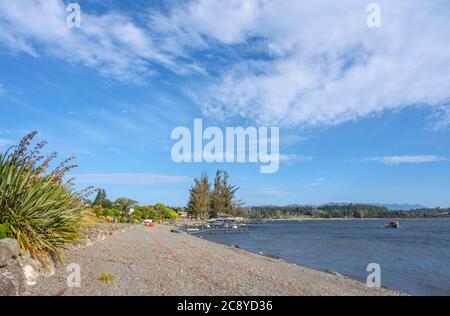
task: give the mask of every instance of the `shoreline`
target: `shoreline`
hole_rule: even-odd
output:
[[[340,277],[346,279],[354,281],[360,283],[365,286],[364,281],[355,277],[341,273],[337,271],[329,270],[330,269],[323,270],[310,266],[292,262],[283,258],[267,253],[259,252],[261,253],[251,251],[247,249],[242,248],[238,245],[229,245],[214,241],[202,238],[201,234],[196,234],[194,235],[188,235],[195,238],[222,246],[231,248],[232,249],[236,249],[249,254],[259,256],[270,259],[275,260],[300,267],[304,269],[308,269],[323,273]],[[381,285],[381,289],[389,291],[396,292],[396,295],[409,296],[409,294],[390,288]]]
[[[56,273],[51,277],[39,279],[37,285],[31,288],[28,295],[62,295],[66,296],[89,295],[101,296],[118,295],[168,295],[181,296],[188,295],[213,296],[217,295],[236,296],[285,296],[296,295],[313,296],[344,295],[359,296],[392,296],[406,295],[397,291],[384,288],[369,288],[360,281],[317,270],[278,259],[217,243],[183,233],[173,233],[173,225],[157,225],[153,228],[139,226],[119,232],[86,248],[74,249],[66,252],[66,260],[56,268]],[[81,284],[79,288],[68,288],[66,283],[67,273],[66,266],[70,263],[78,263],[81,268]],[[106,284],[98,279],[102,273],[111,273],[114,277],[114,282]]]

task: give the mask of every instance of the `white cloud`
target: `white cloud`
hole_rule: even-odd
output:
[[[434,155],[404,155],[400,156],[388,156],[380,157],[366,158],[361,161],[368,161],[379,162],[390,165],[411,164],[437,162],[447,160],[445,157]]]
[[[169,17],[159,12],[153,12],[151,16],[152,20],[152,26],[162,33],[170,36],[165,36],[162,40],[165,46],[173,50],[180,52],[186,47],[205,48],[209,46],[208,40],[213,39],[225,44],[237,44],[245,41],[251,31],[256,29],[259,25],[259,21],[261,10],[261,1],[255,1],[251,0],[245,1],[236,0],[224,1],[212,1],[193,1],[186,5],[174,7]]]
[[[332,1],[280,0],[275,1],[261,0],[195,0],[187,2],[171,2],[171,11],[163,13],[143,7],[139,21],[124,13],[110,12],[99,14],[82,10],[82,27],[70,29],[65,25],[65,6],[62,0],[0,0],[0,42],[14,52],[24,52],[37,58],[42,54],[50,54],[73,63],[80,63],[98,70],[102,74],[116,79],[140,83],[163,67],[179,74],[204,74],[203,80],[185,80],[183,89],[199,104],[204,114],[221,118],[240,116],[264,124],[289,126],[310,125],[331,125],[413,105],[439,108],[448,103],[450,96],[450,24],[448,17],[450,5],[446,0],[426,1],[417,0],[407,1],[378,0],[382,10],[382,27],[375,29],[367,28],[367,0]],[[202,86],[189,89],[190,82],[199,82]]]
[[[448,105],[442,107],[437,111],[436,112],[433,118],[433,121],[431,125],[431,129],[435,131],[443,130],[448,128],[450,125],[450,104],[446,104]]]
[[[343,3],[336,1],[294,1],[284,0],[274,1],[258,0],[238,1],[193,1],[186,5],[175,8],[169,15],[155,14],[153,20],[154,26],[162,32],[166,45],[176,51],[187,51],[191,49],[213,49],[216,44],[231,46],[233,63],[202,93],[197,93],[196,101],[201,104],[204,113],[217,117],[232,116],[236,115],[254,119],[262,124],[311,125],[330,125],[411,105],[437,106],[450,97],[450,31],[450,21],[446,13],[450,8],[447,1],[378,1],[382,9],[382,27],[376,30],[366,27],[368,1],[350,0]],[[243,46],[250,50],[256,38],[264,43],[256,46],[263,58],[248,58]],[[217,50],[226,51],[220,45]]]
[[[185,182],[193,180],[189,177],[185,176],[175,176],[159,174],[147,173],[91,173],[89,174],[82,174],[74,175],[76,182],[82,183],[95,184],[154,184],[167,183]]]
[[[2,84],[0,82],[0,96],[5,94],[6,91],[5,90]]]
[[[147,29],[136,25],[130,17],[116,13],[108,13],[101,15],[90,14],[82,9],[81,16],[82,20],[80,28],[70,28],[66,26],[66,8],[62,0],[17,0],[13,1],[5,0],[0,0],[0,42],[16,52],[24,52],[36,58],[43,52],[47,53],[74,63],[81,63],[89,67],[95,68],[103,74],[121,80],[136,82],[141,82],[145,77],[154,73],[154,64],[162,65],[177,72],[185,72],[188,66],[184,67],[176,62],[167,54],[159,50]]]

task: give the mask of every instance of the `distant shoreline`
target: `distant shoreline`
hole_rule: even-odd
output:
[[[446,219],[450,218],[450,217],[427,217],[423,218],[415,217],[400,217],[380,218],[376,217],[354,218],[323,218],[303,217],[294,217],[290,218],[271,218],[263,219],[261,220],[270,221],[275,221],[273,222],[280,221],[336,221],[367,220],[387,220],[385,221],[394,220],[399,220],[397,221],[406,220],[410,220],[421,219],[419,220],[428,219]]]

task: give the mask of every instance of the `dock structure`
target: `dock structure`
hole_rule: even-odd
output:
[[[248,233],[250,229],[249,224],[245,223],[243,219],[238,217],[222,217],[224,216],[212,219],[204,223],[198,223],[191,225],[185,224],[183,230],[189,234],[210,233]]]
[[[212,227],[202,226],[198,226],[196,227],[186,227],[185,230],[188,234],[210,233],[248,233],[250,230],[248,226],[228,227]]]

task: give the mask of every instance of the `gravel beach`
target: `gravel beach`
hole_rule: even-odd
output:
[[[29,295],[98,295],[102,296],[119,295],[170,295],[183,296],[195,295],[199,296],[277,295],[402,295],[397,292],[385,289],[372,289],[355,280],[311,269],[273,258],[251,253],[243,250],[215,243],[182,233],[171,233],[172,226],[158,225],[153,228],[138,226],[123,231],[119,231],[105,239],[85,248],[67,251],[66,256],[52,277],[39,279],[37,284],[29,290]],[[78,263],[81,268],[81,288],[71,288],[67,286],[66,279],[69,274],[65,266],[70,263]],[[111,273],[115,278],[110,284],[98,280],[103,273]]]

